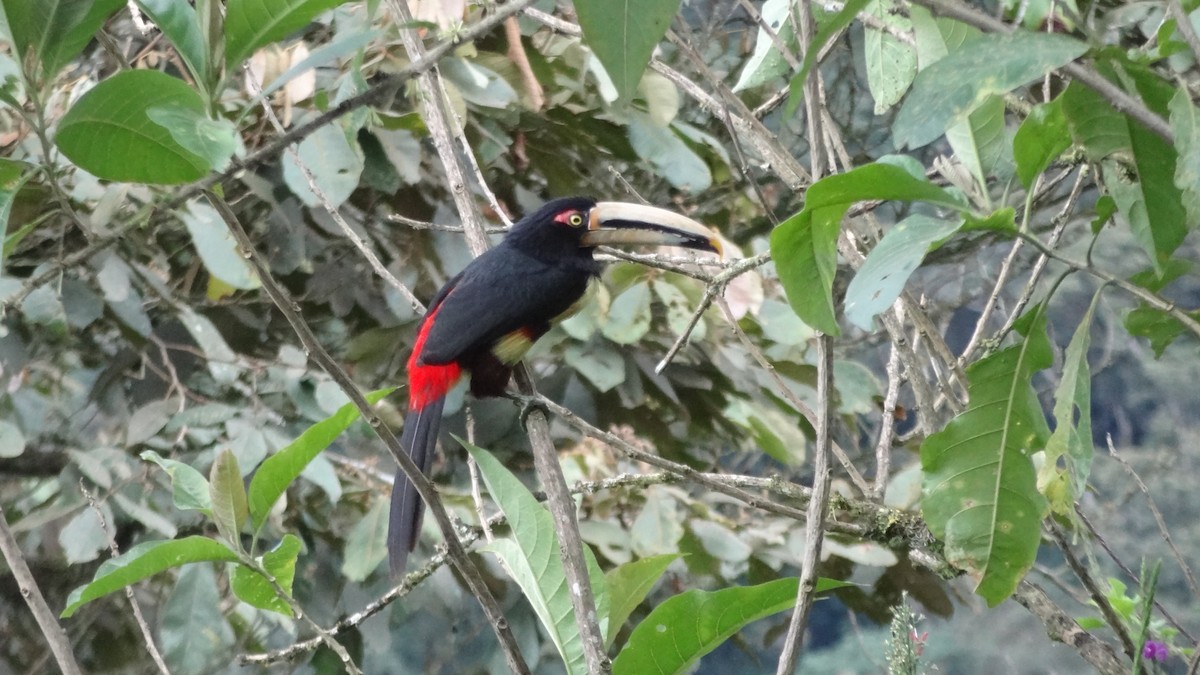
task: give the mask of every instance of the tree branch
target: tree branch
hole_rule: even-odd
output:
[[[823,526],[829,506],[829,492],[831,477],[829,457],[831,445],[830,427],[833,415],[833,376],[832,337],[823,334],[818,336],[817,390],[819,410],[814,465],[814,488],[808,506],[805,551],[801,570],[797,600],[791,617],[776,675],[792,675],[803,644],[803,637],[813,599],[817,579],[816,568],[820,560],[824,535]]]
[[[1056,605],[1042,589],[1028,580],[1020,581],[1013,598],[1041,621],[1046,628],[1047,635],[1053,640],[1073,648],[1090,664],[1105,675],[1122,675],[1129,672],[1128,666],[1108,643],[1104,642],[1084,629],[1072,618]]]
[[[9,527],[2,505],[0,505],[0,552],[17,582],[22,596],[28,605],[49,645],[60,670],[67,675],[83,675],[71,649],[70,640],[47,604],[39,588]]]

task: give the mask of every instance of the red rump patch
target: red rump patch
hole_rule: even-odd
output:
[[[456,363],[437,365],[421,364],[419,360],[429,333],[440,307],[427,314],[422,322],[414,347],[407,364],[409,385],[409,409],[417,410],[444,396],[462,375],[462,368]]]

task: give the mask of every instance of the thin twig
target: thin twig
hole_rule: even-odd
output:
[[[818,429],[821,423],[818,413],[805,404],[787,384],[759,347],[742,330],[725,300],[719,297],[715,301],[738,338],[757,363],[770,377],[785,400],[804,416],[814,429]],[[831,441],[832,452],[849,476],[857,489],[867,496],[872,492],[870,485],[855,466],[845,451],[838,444]]]
[[[490,544],[494,539],[485,511],[484,501],[482,495],[481,485],[482,481],[473,455],[468,452],[467,465],[470,481],[470,490],[476,513],[486,541]],[[472,405],[465,405],[467,438],[469,443],[476,444],[475,435],[475,422]],[[500,558],[502,565],[505,559]]]
[[[300,156],[296,146],[288,146],[286,152],[304,178],[308,187],[345,236],[367,261],[376,274],[401,294],[408,302],[415,313],[423,314],[425,310],[424,306],[411,290],[390,272],[363,238],[359,236],[320,187],[314,174]],[[261,104],[265,115],[277,132],[283,134],[285,130],[283,125],[276,115],[267,97],[261,97]],[[259,98],[261,93],[261,85],[248,63],[245,67],[245,80],[252,96]]]
[[[1082,509],[1077,506],[1075,512],[1095,542],[1098,543],[1112,561],[1126,576],[1132,582],[1137,582],[1138,576],[1116,553],[1114,549],[1109,544],[1106,539]],[[1175,618],[1171,612],[1161,603],[1160,599],[1156,597],[1154,601],[1155,606],[1167,621],[1183,636],[1195,642],[1195,638],[1183,624]]]
[[[833,415],[833,374],[832,337],[822,334],[817,337],[817,390],[819,413],[815,454],[813,492],[807,508],[806,540],[796,605],[792,614],[777,669],[777,675],[791,675],[794,671],[803,643],[803,637],[814,595],[817,578],[816,568],[820,560],[824,535],[823,526],[829,507],[829,492],[831,477],[829,458],[831,446],[831,427]]]
[[[1051,524],[1049,528],[1051,537],[1055,542],[1062,553],[1068,566],[1088,591],[1090,597],[1100,611],[1105,621],[1118,637],[1127,656],[1132,659],[1138,650],[1120,616],[1113,607],[1105,593],[1085,566],[1080,562],[1071,549],[1069,543],[1056,525]]]
[[[814,181],[818,180],[826,174],[829,168],[829,163],[826,159],[821,110],[826,107],[821,95],[820,78],[820,68],[811,67],[803,83],[803,95],[806,114],[807,137],[809,141],[810,171]],[[812,11],[812,4],[810,0],[801,0],[789,4],[793,12],[798,11],[799,24],[796,28],[801,48],[806,53],[812,49],[817,26]]]
[[[390,222],[402,224],[413,229],[441,231],[455,233],[464,233],[466,229],[463,225],[438,224],[415,220],[399,214],[390,214],[385,218]],[[494,226],[485,228],[486,234],[502,234],[508,231],[508,227]]]
[[[239,557],[239,562],[259,575],[271,586],[277,598],[282,599],[292,611],[293,618],[305,624],[315,632],[320,643],[329,648],[340,660],[344,669],[351,675],[362,675],[362,671],[358,667],[344,646],[332,634],[317,623],[303,608],[291,593],[280,584],[276,577],[272,574],[254,557],[243,552]]]
[[[748,0],[737,0],[739,5],[759,27],[760,32],[768,37],[774,47],[775,51],[781,55],[793,71],[798,71],[802,65],[796,56],[780,37],[775,28],[769,25],[755,6]]]
[[[1029,279],[1025,284],[1004,325],[996,334],[998,339],[1003,339],[1023,313],[1024,309],[1032,298],[1049,258],[1044,254],[1039,254],[1030,273]],[[1066,229],[1071,214],[1081,194],[1085,177],[1089,174],[1087,165],[1082,165],[1066,202],[1054,219],[1054,229],[1048,239],[1046,245],[1051,248],[1056,247]],[[976,326],[976,333],[972,338],[959,360],[960,366],[967,363],[981,343],[979,336],[984,328],[982,317]],[[989,301],[989,306],[997,300],[994,294]],[[999,284],[995,290],[999,291]]]
[[[724,289],[714,284],[706,286],[704,294],[690,318],[688,323],[678,336],[661,360],[656,365],[654,370],[655,374],[661,374],[686,343],[705,312],[711,305],[717,294],[722,293]]]
[[[1187,13],[1183,8],[1178,0],[1166,0],[1167,9],[1172,18],[1176,20],[1176,28],[1180,33],[1189,47],[1193,54],[1194,58],[1200,59],[1200,39]]]
[[[127,585],[124,590],[131,607],[135,620],[141,632],[148,652],[161,673],[165,675],[170,675],[170,671],[154,641],[152,631],[144,616],[136,599],[131,585]],[[100,526],[106,538],[111,557],[115,559],[121,555],[113,533],[109,529],[103,513],[93,496],[85,487],[81,477],[79,485],[80,489],[88,504],[99,520]]]
[[[1134,480],[1138,488],[1146,498],[1150,510],[1161,535],[1171,551],[1183,574],[1190,591],[1196,600],[1200,602],[1200,587],[1192,570],[1183,556],[1170,533],[1162,514],[1151,492],[1140,476],[1128,462],[1117,451],[1113,443],[1111,435],[1106,438],[1110,456],[1117,461]]]
[[[888,381],[881,416],[880,434],[875,448],[876,462],[876,472],[872,495],[875,501],[882,503],[885,499],[887,486],[890,476],[890,461],[896,421],[895,416],[899,391],[902,382],[901,365],[898,349],[892,344],[886,370]]]
[[[983,338],[988,324],[993,313],[999,305],[1001,294],[1015,265],[1017,258],[1023,247],[1023,240],[1017,239],[1013,243],[1009,252],[1002,263],[991,293],[983,308],[967,345],[958,360],[961,365],[966,365]],[[1033,279],[1025,286],[1031,289],[1036,286]]]
[[[692,44],[682,39],[671,29],[665,34],[668,41],[675,45],[696,71],[702,74],[718,94],[712,106],[707,106],[695,90],[700,89],[680,74],[666,67],[662,69],[651,67],[677,83],[688,82],[683,88],[704,107],[713,112],[727,110],[735,124],[747,133],[756,149],[767,159],[783,181],[794,191],[811,184],[813,178],[793,155],[779,143],[777,135],[767,129],[739,97],[719,78],[715,76],[702,56]],[[704,97],[712,99],[705,92]]]
[[[60,670],[66,675],[83,675],[72,651],[70,641],[65,632],[46,602],[9,527],[2,505],[0,503],[0,551],[14,579],[17,583],[20,593],[29,607],[49,645]]]
[[[1182,326],[1195,335],[1200,338],[1200,323],[1187,312],[1178,308],[1175,304],[1148,290],[1116,275],[1095,267],[1088,263],[1071,259],[1049,247],[1031,234],[1021,233],[1019,235],[1048,257],[1076,270],[1084,271],[1099,279],[1112,284],[1131,294],[1154,308],[1165,312],[1180,322]]]

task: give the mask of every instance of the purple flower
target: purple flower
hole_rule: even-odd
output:
[[[1167,645],[1162,642],[1153,640],[1149,640],[1145,642],[1143,650],[1143,658],[1150,661],[1164,662],[1168,659],[1169,653]]]

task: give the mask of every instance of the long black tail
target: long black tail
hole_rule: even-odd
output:
[[[390,511],[388,546],[391,574],[394,579],[404,574],[409,553],[414,549],[419,536],[424,504],[415,488],[402,471],[398,470],[395,476]],[[440,397],[418,410],[409,410],[400,441],[403,448],[426,476],[434,456],[445,398]]]

